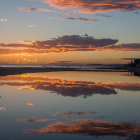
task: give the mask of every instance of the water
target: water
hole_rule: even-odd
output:
[[[50,139],[54,140],[59,139],[64,140],[62,139],[74,140],[78,139],[87,140],[93,139],[104,140],[125,140],[129,134],[133,134],[140,133],[140,114],[139,110],[140,104],[140,78],[124,72],[61,72],[50,72],[46,73],[40,73],[4,76],[0,77],[0,140],[37,140],[39,139],[43,140]]]
[[[0,67],[13,68],[22,68],[23,66],[23,68],[27,67],[28,69],[28,67],[39,68],[51,68],[49,67],[56,68],[75,68],[86,69],[90,69],[103,68],[107,68],[114,67],[114,65],[110,66],[112,65],[95,65],[91,66],[85,65],[67,65],[69,66],[65,65],[45,65],[47,64],[43,65],[26,65],[12,64],[3,64],[5,65],[0,64]]]

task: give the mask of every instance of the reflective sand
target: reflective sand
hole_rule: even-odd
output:
[[[12,75],[0,77],[0,128],[0,140],[8,140],[10,139],[19,140],[43,139],[41,140],[51,139],[55,140],[56,139],[94,139],[105,140],[112,139],[116,140],[121,139],[125,140],[129,134],[135,134],[140,133],[140,115],[139,111],[140,103],[140,77],[134,76],[129,73],[113,72],[50,72],[46,73],[40,73],[16,75]]]

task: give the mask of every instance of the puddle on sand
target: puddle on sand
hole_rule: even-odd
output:
[[[50,72],[46,73],[41,73],[14,75],[4,76],[0,77],[0,125],[0,140],[7,140],[11,139],[16,140],[28,140],[35,139],[33,140],[42,139],[42,140],[49,139],[80,139],[87,140],[92,139],[107,140],[111,139],[115,140],[136,139],[136,137],[140,131],[140,115],[139,111],[140,103],[140,77],[133,76],[127,73],[115,72]]]

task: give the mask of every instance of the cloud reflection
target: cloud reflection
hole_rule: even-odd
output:
[[[67,96],[76,97],[82,96],[85,98],[89,96],[91,96],[95,94],[108,95],[113,94],[117,94],[117,91],[120,90],[136,91],[140,91],[140,83],[122,82],[101,82],[83,81],[73,80],[57,79],[53,79],[43,76],[37,76],[30,74],[25,74],[21,75],[12,75],[10,76],[0,77],[0,85],[18,86],[22,86],[19,89],[25,90],[23,89],[42,90],[47,90],[52,92],[50,93],[55,93],[59,94],[63,96]]]
[[[136,133],[140,133],[140,126],[134,125],[136,124],[126,123],[115,123],[100,121],[96,120],[84,119],[82,120],[77,120],[70,123],[61,122],[57,122],[49,125],[48,126],[37,130],[38,129],[29,129],[25,130],[25,133],[67,133],[74,134],[72,133],[78,134],[82,133],[80,134],[96,135],[100,136],[111,135],[122,136],[126,136],[131,133],[136,134]]]
[[[55,120],[57,119],[34,119],[36,120],[30,119],[20,119],[16,121],[21,122],[45,122]]]
[[[56,112],[56,114],[75,114],[79,115],[87,113],[92,114],[97,112],[87,111],[80,111],[72,112],[74,111],[70,111],[68,112]]]

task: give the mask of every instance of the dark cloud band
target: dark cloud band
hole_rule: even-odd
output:
[[[92,21],[99,21],[94,19],[80,18],[82,17],[76,18],[70,17],[68,18],[59,18],[57,19],[64,20],[72,20],[85,21],[89,21],[87,22]]]
[[[7,54],[22,53],[41,54],[54,52],[58,53],[59,52],[80,52],[85,51],[83,52],[94,51],[118,51],[133,52],[140,51],[140,44],[136,43],[128,44],[120,44],[116,43],[119,41],[116,39],[112,39],[108,38],[98,39],[91,37],[93,36],[88,36],[86,33],[84,36],[74,35],[66,35],[61,37],[53,38],[49,40],[43,41],[19,41],[22,43],[7,44],[1,43],[0,46],[0,54]]]

